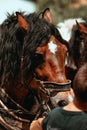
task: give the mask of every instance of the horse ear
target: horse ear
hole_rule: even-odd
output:
[[[42,18],[48,21],[49,23],[54,24],[54,22],[52,16],[52,15],[49,8],[47,8],[43,11],[42,16]]]
[[[16,12],[17,20],[18,18],[19,27],[25,30],[26,32],[28,30],[29,26],[28,22],[27,22],[19,12]]]
[[[76,22],[76,23],[79,30],[81,32],[87,33],[87,27],[86,27],[80,23],[79,24],[76,19]]]

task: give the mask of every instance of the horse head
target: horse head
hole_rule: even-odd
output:
[[[35,82],[34,77],[43,80],[55,83],[65,84],[65,86],[68,82],[68,81],[65,74],[65,58],[68,47],[68,43],[62,38],[57,28],[55,27],[52,16],[49,9],[46,9],[46,10],[39,14],[35,13],[32,13],[28,15],[24,15],[24,13],[18,12],[16,12],[16,17],[13,13],[13,15],[9,15],[7,19],[2,23],[1,28],[0,49],[0,86],[5,88],[6,92],[18,103],[29,110],[33,108],[34,103],[37,103],[36,98],[40,100],[38,95],[40,91],[36,81]]]
[[[86,62],[86,55],[85,51],[86,53],[86,47],[87,49],[85,42],[85,40],[87,36],[87,24],[86,22],[78,23],[76,20],[76,25],[73,26],[71,36],[69,43],[69,49],[70,49],[68,57],[68,64],[67,64],[69,71],[68,69],[68,74],[69,72],[73,74],[71,75],[70,73],[68,77],[72,77],[70,78],[72,81],[77,71],[82,65],[83,64]],[[83,58],[84,56],[85,58],[85,59]]]
[[[55,32],[51,31],[51,35],[50,35],[49,39],[48,39],[36,49],[36,53],[41,54],[43,57],[43,62],[44,60],[43,64],[41,64],[35,68],[35,71],[37,75],[41,80],[45,80],[53,82],[62,83],[66,83],[67,81],[65,73],[65,58],[67,50],[68,50],[66,46],[66,41],[64,46],[64,41],[61,36],[59,32],[55,29]],[[49,9],[47,8],[42,14],[42,18],[49,22],[50,24],[51,22],[51,30],[54,25],[54,22],[51,14]]]
[[[44,44],[40,46],[36,49],[36,52],[40,54],[41,53],[43,55],[44,59],[43,58],[44,62],[44,63],[35,68],[35,73],[36,71],[37,76],[43,80],[45,80],[53,82],[62,83],[66,83],[67,81],[65,74],[65,66],[64,68],[65,57],[67,50],[66,46],[56,39],[55,36],[52,35],[47,42],[47,44],[46,42],[44,46]]]

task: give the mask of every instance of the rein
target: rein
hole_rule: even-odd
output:
[[[48,101],[46,101],[45,100],[45,99],[41,101],[41,105],[39,107],[37,112],[33,113],[31,112],[33,111],[29,111],[24,108],[16,102],[7,94],[3,88],[0,88],[0,105],[1,109],[0,110],[2,114],[1,113],[1,117],[4,121],[4,126],[3,123],[3,122],[0,118],[0,122],[5,128],[10,129],[10,127],[8,127],[8,123],[9,125],[11,121],[9,122],[3,118],[3,113],[5,117],[9,117],[7,116],[11,117],[11,120],[14,121],[15,124],[15,121],[18,122],[18,123],[21,127],[21,128],[18,129],[22,129],[23,126],[26,130],[27,128],[25,127],[28,127],[30,126],[30,122],[31,122],[29,118],[28,120],[29,115],[31,117],[32,115],[32,118],[36,119],[40,116],[41,112],[41,110],[43,111],[42,116],[45,115],[47,115],[47,112],[51,110],[51,107],[54,108],[53,103],[52,105],[51,99],[50,97],[55,95],[56,94],[61,91],[61,92],[65,91],[69,91],[71,86],[71,81],[69,80],[67,80],[67,83],[58,83],[46,81],[42,81],[37,79],[34,76],[33,82],[35,81],[38,86],[43,93],[44,91],[44,93],[48,98],[47,97]],[[16,109],[12,108],[14,109],[8,107],[6,104],[7,104],[7,100],[8,101],[14,106],[15,106]],[[18,126],[13,124],[13,128],[11,130],[18,128],[19,127]],[[24,118],[20,116],[25,115]],[[49,103],[47,102],[50,102],[50,106],[49,107]],[[9,119],[10,121],[10,118]]]

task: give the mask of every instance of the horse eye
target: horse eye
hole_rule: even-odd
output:
[[[43,55],[38,53],[35,53],[34,56],[34,58],[39,59],[43,59]]]
[[[68,102],[64,100],[60,100],[57,105],[61,107],[65,106],[69,103]]]
[[[42,46],[46,45],[48,40],[46,39],[42,40],[40,47],[41,46]]]

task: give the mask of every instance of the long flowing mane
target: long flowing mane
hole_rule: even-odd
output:
[[[54,25],[49,23],[45,20],[41,18],[40,19],[40,14],[34,13],[32,13],[28,15],[24,15],[24,13],[20,12],[20,13],[26,20],[29,24],[29,28],[26,33],[22,28],[19,27],[17,17],[13,14],[11,15],[9,14],[7,19],[2,23],[0,30],[1,34],[0,41],[0,82],[1,86],[4,86],[8,80],[9,80],[15,77],[20,77],[21,61],[22,59],[24,63],[23,63],[22,67],[23,74],[26,78],[30,72],[32,68],[32,57],[35,61],[35,52],[36,48],[53,34],[54,36],[64,44],[65,44],[68,46],[67,42],[62,38],[59,32]],[[36,59],[37,61],[37,56]]]

